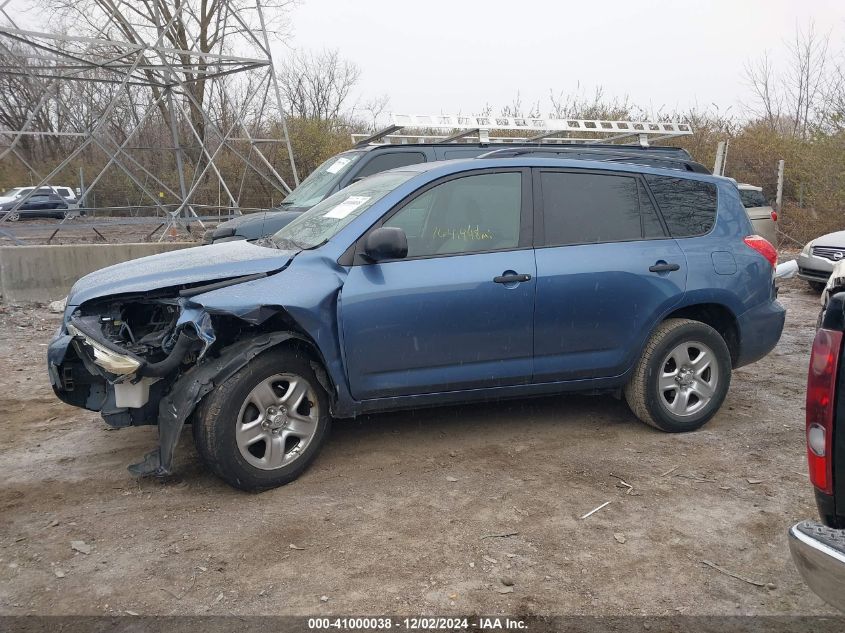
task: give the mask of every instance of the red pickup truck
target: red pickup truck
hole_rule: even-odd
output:
[[[790,529],[789,540],[792,557],[805,581],[813,591],[831,605],[845,611],[845,372],[843,368],[843,340],[845,336],[845,291],[830,295],[822,313],[812,349],[808,378],[806,400],[806,429],[807,451],[810,479],[814,487],[821,523],[806,521],[798,523]]]

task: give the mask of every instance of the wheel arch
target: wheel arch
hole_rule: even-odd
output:
[[[673,318],[683,318],[701,322],[715,329],[724,340],[730,353],[732,366],[736,366],[740,354],[739,333],[739,325],[735,314],[724,304],[712,302],[694,304],[681,307],[664,316],[661,322]]]
[[[285,347],[299,350],[307,355],[322,387],[326,391],[330,404],[331,411],[334,415],[338,399],[338,386],[329,369],[329,365],[320,347],[308,331],[298,323],[296,319],[283,307],[276,307],[275,314],[261,324],[260,331],[269,334],[286,333],[284,337],[267,346],[263,351]],[[244,336],[249,337],[250,333]]]

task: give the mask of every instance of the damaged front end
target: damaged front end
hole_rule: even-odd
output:
[[[104,420],[113,427],[149,425],[159,423],[161,401],[179,378],[193,367],[216,340],[209,315],[190,305],[186,297],[127,296],[119,298],[105,298],[88,302],[68,313],[60,332],[50,345],[48,352],[48,367],[53,388],[58,397],[69,404],[100,412]]]
[[[72,311],[48,348],[48,367],[52,386],[58,397],[69,404],[100,412],[105,422],[114,427],[159,425],[159,447],[147,454],[142,461],[128,468],[136,476],[165,476],[171,474],[174,450],[183,426],[202,398],[218,384],[226,380],[262,351],[285,340],[301,337],[293,331],[265,332],[255,330],[250,324],[221,315],[217,317],[224,335],[221,341],[215,333],[212,318],[202,306],[192,303],[189,297],[210,286],[203,286],[195,290],[182,290],[178,298],[139,296],[91,301]]]
[[[127,262],[96,271],[79,280],[70,291],[63,323],[48,347],[48,371],[54,391],[67,404],[99,412],[109,426],[122,427],[159,424],[160,447],[129,470],[138,475],[165,475],[171,472],[173,450],[182,425],[219,376],[214,370],[228,346],[240,351],[250,346],[239,341],[257,335],[253,325],[222,311],[213,316],[197,299],[202,293],[224,292],[231,286],[266,280],[287,267],[294,253],[238,242],[229,244],[176,251]]]
[[[160,446],[129,468],[134,475],[171,475],[174,449],[183,426],[206,394],[233,376],[256,355],[287,340],[296,338],[321,355],[313,341],[322,341],[329,354],[322,364],[336,380],[340,375],[340,363],[334,318],[341,275],[316,274],[308,269],[286,274],[287,284],[280,279],[298,253],[241,242],[235,242],[168,253],[112,266],[84,277],[71,289],[63,323],[48,347],[48,371],[54,391],[67,404],[99,412],[108,425],[115,427],[158,425]],[[325,370],[319,369],[326,390],[331,392]]]

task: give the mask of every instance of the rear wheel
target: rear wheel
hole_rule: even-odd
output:
[[[827,284],[820,282],[808,281],[808,284],[814,292],[821,293],[824,289]]]
[[[283,485],[297,478],[315,458],[327,436],[330,424],[327,397],[305,355],[295,350],[273,350],[260,355],[209,394],[198,409],[193,426],[195,444],[202,459],[213,472],[234,487],[250,491],[258,491]]]
[[[686,319],[667,319],[656,328],[649,340],[631,378],[624,389],[627,402],[634,413],[641,421],[667,432],[684,432],[699,429],[717,413],[726,396],[731,378],[731,359],[726,343],[718,332],[704,323]]]

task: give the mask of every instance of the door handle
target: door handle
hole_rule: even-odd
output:
[[[493,279],[494,283],[507,284],[523,282],[529,281],[531,279],[531,275],[527,274],[507,274],[503,275],[497,276]]]
[[[676,271],[680,269],[680,265],[673,263],[659,262],[649,267],[649,272],[667,272]]]

